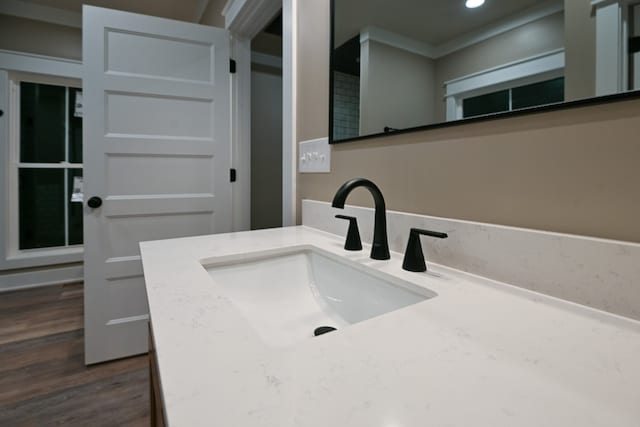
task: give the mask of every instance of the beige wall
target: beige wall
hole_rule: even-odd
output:
[[[251,47],[252,51],[280,57],[282,56],[282,46],[283,42],[282,37],[267,33],[261,32],[253,38],[251,42]]]
[[[252,69],[251,78],[251,229],[258,229],[282,226],[282,77],[280,69],[274,74]]]
[[[565,47],[565,100],[572,100],[591,97],[595,96],[595,20],[591,15],[591,7],[590,2],[583,0],[565,0],[565,26],[566,32]]]
[[[82,58],[82,38],[81,29],[63,26],[0,14],[0,49],[18,51],[79,60]]]
[[[471,124],[368,141],[332,146],[332,172],[328,174],[298,174],[298,197],[330,201],[339,184],[349,178],[363,176],[378,182],[386,197],[388,208],[418,213],[640,242],[640,200],[638,196],[640,145],[636,136],[640,133],[640,100],[622,102]],[[329,11],[327,2],[299,2],[298,77],[298,141],[327,135],[328,107],[328,47]],[[363,191],[356,190],[348,202],[369,205],[370,201]]]
[[[360,112],[360,135],[365,135],[383,132],[385,126],[402,129],[430,123],[434,120],[433,101],[435,94],[434,63],[432,59],[381,43],[370,40],[361,45]]]
[[[207,7],[204,12],[200,21],[201,24],[206,25],[223,28],[225,27],[224,17],[222,16],[221,12],[224,7],[226,3],[226,0],[210,0]]]
[[[455,52],[436,60],[437,97],[435,98],[436,122],[446,121],[446,112],[444,83],[450,80],[546,52],[564,47],[564,14],[560,12],[517,28]]]

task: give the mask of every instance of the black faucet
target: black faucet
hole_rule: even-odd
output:
[[[384,198],[379,188],[372,181],[362,178],[356,178],[346,182],[337,190],[332,203],[332,207],[343,209],[348,194],[354,189],[361,186],[367,188],[372,195],[375,203],[375,216],[373,241],[370,255],[372,259],[384,260],[390,259],[389,247],[388,245],[386,225],[386,208]]]
[[[445,233],[415,228],[411,228],[402,268],[405,270],[415,272],[423,272],[427,270],[424,256],[420,240],[420,235],[424,235],[436,238],[444,239],[449,236]]]

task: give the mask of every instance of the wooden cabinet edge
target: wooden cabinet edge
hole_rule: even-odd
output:
[[[148,323],[149,338],[149,367],[150,389],[150,411],[151,427],[163,427],[167,425],[164,414],[164,404],[163,404],[158,372],[156,355],[151,322]]]

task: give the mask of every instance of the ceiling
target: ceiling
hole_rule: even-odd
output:
[[[81,13],[83,3],[84,4],[155,16],[193,22],[201,11],[203,0],[21,0],[25,2]]]
[[[335,0],[336,19],[335,24],[336,47],[358,34],[362,28],[371,25],[421,41],[432,46],[437,46],[470,32],[485,28],[512,15],[521,13],[530,8],[544,6],[550,4],[562,4],[564,0],[487,0],[483,6],[475,9],[466,8],[463,0]]]

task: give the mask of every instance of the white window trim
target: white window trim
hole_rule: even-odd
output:
[[[628,42],[630,31],[630,8],[640,3],[638,0],[591,0],[592,14],[595,18],[596,30],[595,50],[596,56],[596,96],[601,96],[618,93],[633,89],[629,77],[629,65]]]
[[[463,118],[462,103],[463,99],[509,88],[538,82],[563,76],[565,63],[564,49],[559,49],[485,70],[445,82],[446,121],[458,120]]]
[[[17,193],[11,189],[17,189],[17,168],[9,163],[17,159],[15,150],[9,142],[0,146],[0,164],[3,172],[0,176],[0,224],[0,270],[15,269],[76,262],[83,261],[83,246],[74,246],[59,248],[48,248],[19,251],[17,243],[17,233],[18,210]],[[19,118],[10,111],[10,96],[17,96],[17,91],[11,89],[11,80],[16,72],[23,73],[30,73],[29,78],[69,86],[80,86],[81,79],[82,64],[77,61],[0,50],[0,107],[5,113],[0,120],[0,135],[4,141],[10,141],[19,124]]]

